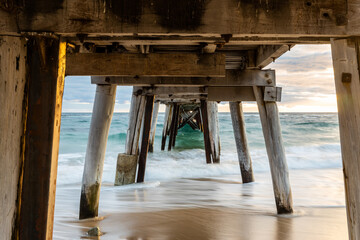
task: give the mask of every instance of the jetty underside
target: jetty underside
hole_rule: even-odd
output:
[[[157,118],[155,102],[166,104],[168,117],[165,132],[174,146],[178,124],[176,117],[171,120],[180,111],[179,105],[197,104],[204,137],[207,164],[221,161],[216,152],[216,102],[229,101],[241,173],[244,184],[254,180],[247,144],[241,101],[257,101],[271,169],[276,205],[279,214],[292,212],[292,199],[284,148],[282,143],[277,104],[281,99],[281,88],[276,86],[275,71],[264,68],[297,44],[331,44],[336,86],[349,231],[349,239],[360,239],[360,129],[360,0],[267,0],[93,0],[34,0],[28,1],[0,0],[0,163],[1,167],[0,174],[0,239],[52,239],[62,100],[65,76],[92,76],[91,84],[97,84],[97,89],[86,157],[80,205],[80,218],[97,217],[103,163],[107,138],[113,110],[117,86],[134,86],[128,134],[125,156],[138,155],[132,162],[138,164],[137,183],[144,180],[147,152],[152,140],[152,119]]]

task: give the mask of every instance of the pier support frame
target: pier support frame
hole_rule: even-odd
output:
[[[246,135],[245,122],[242,106],[242,102],[229,102],[231,116],[233,128],[234,135],[237,151],[240,168],[242,178],[242,182],[245,183],[253,182],[254,178],[251,159]]]
[[[153,152],[154,143],[155,139],[156,127],[157,123],[158,115],[160,104],[160,102],[155,102],[154,105],[153,110],[153,114],[151,124],[150,136],[149,143],[149,152]]]
[[[79,217],[81,219],[92,218],[98,216],[98,209],[100,193],[101,182],[107,142],[109,130],[113,114],[115,101],[116,89],[116,85],[97,85],[92,117],[90,126],[90,130],[88,140],[82,184]]]
[[[137,178],[137,183],[144,182],[146,163],[149,144],[150,133],[152,117],[153,113],[154,97],[153,95],[150,96],[146,96],[146,103],[144,117],[143,130],[142,135],[141,148],[139,156],[139,164]]]
[[[66,53],[66,43],[60,40],[55,36],[32,36],[28,38],[27,47],[27,65],[28,71],[27,75],[23,116],[25,122],[24,135],[22,143],[23,151],[21,156],[23,169],[20,173],[18,205],[19,203],[18,222],[14,239],[52,239],[56,184],[59,144],[62,100],[64,84]]]
[[[360,37],[355,38],[343,39],[332,39],[331,44],[337,99],[338,112],[343,168],[345,187],[349,239],[360,239],[360,153],[359,147],[360,139],[360,51]]]
[[[257,103],[265,141],[266,148],[269,160],[274,192],[277,209],[278,214],[291,213],[293,212],[291,186],[290,188],[289,174],[282,138],[278,110],[276,102],[264,102],[264,92],[262,87],[253,86],[253,88]]]
[[[220,163],[220,148],[221,150],[220,143],[219,127],[218,114],[218,103],[214,101],[208,101],[207,108],[208,106],[208,116],[209,132],[211,147],[211,151],[212,159],[213,163]]]

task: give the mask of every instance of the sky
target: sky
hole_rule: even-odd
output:
[[[282,101],[278,103],[279,111],[282,112],[337,112],[333,69],[332,65],[330,45],[297,45],[265,68],[270,69],[275,69],[277,86],[282,87]],[[63,112],[92,112],[92,108],[94,99],[96,86],[91,84],[90,77],[65,77],[65,87],[63,101]],[[133,87],[122,86],[118,86],[116,95],[115,112],[128,112],[130,107],[131,91]],[[255,102],[244,102],[244,112],[257,112],[257,107]],[[227,102],[219,103],[219,111],[228,113],[229,109]],[[160,111],[164,110],[163,106]]]

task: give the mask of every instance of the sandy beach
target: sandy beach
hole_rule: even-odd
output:
[[[347,239],[346,211],[344,206],[341,169],[320,170],[293,170],[291,176],[293,187],[294,204],[295,212],[291,215],[277,215],[275,208],[269,173],[257,173],[257,183],[242,185],[239,176],[233,176],[148,182],[144,184],[136,184],[123,187],[115,187],[110,183],[104,183],[101,194],[99,214],[100,218],[78,221],[79,185],[63,185],[58,188],[54,232],[54,239],[137,239],[214,239],[218,240],[229,239],[258,239],[281,240],[286,239],[297,240],[312,239],[316,240]],[[104,234],[100,237],[91,238],[85,233],[97,225]]]

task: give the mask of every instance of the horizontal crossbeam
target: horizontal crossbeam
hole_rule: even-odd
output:
[[[160,101],[177,102],[189,101],[189,102],[203,99],[210,101],[256,101],[255,96],[253,91],[253,87],[249,86],[235,87],[233,86],[229,87],[217,87],[211,86],[213,87],[162,87],[144,88],[138,93],[145,95],[156,95],[156,99]],[[281,97],[282,87],[265,87],[263,99],[267,102],[272,102],[281,101]]]
[[[84,35],[95,36],[115,36],[141,34],[148,34],[154,38],[160,35],[171,34],[177,36],[184,34],[215,36],[226,34],[251,37],[266,36],[282,37],[287,36],[307,37],[356,35],[360,34],[359,16],[360,10],[360,0],[326,0],[318,1],[290,0],[283,1],[275,0],[261,1],[235,0],[225,0],[197,1],[192,3],[188,1],[171,1],[171,5],[162,0],[142,1],[123,1],[109,0],[102,3],[91,0],[55,0],[49,5],[45,4],[40,0],[31,1],[11,1],[11,3],[0,8],[0,33],[15,34],[22,32],[51,32],[68,36]]]
[[[226,70],[226,77],[219,78],[215,77],[210,78],[200,77],[141,77],[143,76],[135,77],[91,77],[91,84],[111,84],[127,86],[196,86],[275,86],[276,82],[275,77],[275,70],[246,70],[242,71],[232,70]]]
[[[147,54],[125,53],[75,53],[73,54],[67,54],[66,63],[66,75],[81,76],[87,75],[94,76],[158,76],[165,77],[170,76],[185,77],[189,76],[200,77],[225,77],[225,55],[220,53],[210,54],[182,53],[155,53]]]

